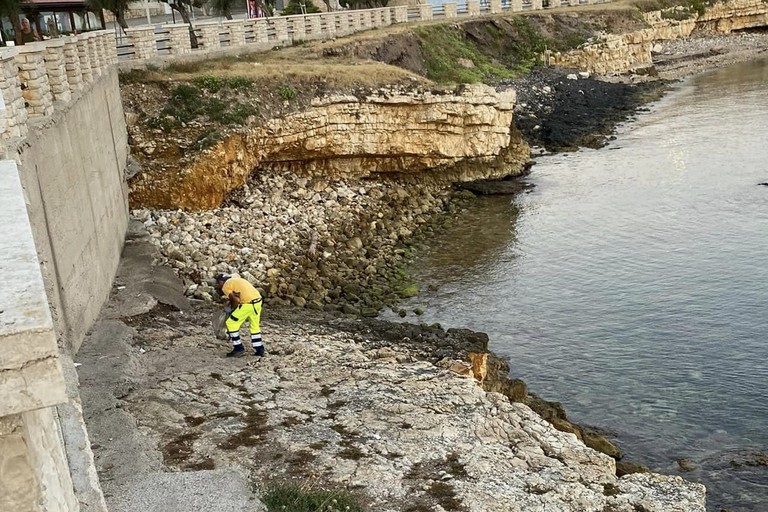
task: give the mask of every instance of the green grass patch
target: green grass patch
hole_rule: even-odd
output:
[[[231,77],[223,77],[211,75],[206,75],[193,79],[193,83],[202,89],[212,93],[218,92],[225,87],[231,89],[235,90],[247,88],[253,84],[252,80],[246,77],[239,76]]]
[[[481,52],[473,42],[465,37],[464,33],[457,26],[437,25],[435,26],[418,28],[415,32],[420,42],[424,57],[427,78],[439,83],[473,83],[489,81],[512,77],[513,73],[505,67],[494,62]],[[461,61],[472,62],[473,68],[460,64]]]
[[[565,51],[576,48],[586,43],[591,34],[588,28],[567,30],[559,34],[557,38],[548,38],[538,26],[525,16],[517,16],[499,20],[470,22],[463,25],[439,25],[417,28],[415,33],[419,40],[424,58],[427,78],[439,83],[473,83],[477,82],[492,83],[519,76],[542,64],[542,55],[545,50]]]
[[[699,16],[703,15],[707,8],[716,2],[713,0],[636,0],[633,5],[643,12],[658,11],[668,11],[661,16],[666,19],[688,19],[694,15]],[[683,11],[671,11],[677,7],[683,7]],[[685,15],[691,13],[686,17],[680,17]]]
[[[147,125],[151,128],[160,128],[167,132],[169,132],[183,124],[206,117],[211,121],[225,125],[243,125],[249,116],[258,115],[258,110],[255,106],[233,100],[226,101],[215,97],[208,97],[200,87],[190,84],[180,84],[173,89],[167,105],[158,115],[147,120]]]
[[[279,87],[278,91],[278,95],[284,100],[288,101],[294,99],[298,94],[296,89],[292,85],[288,84],[284,84]]]
[[[261,499],[267,508],[268,512],[345,512],[364,512],[363,506],[349,493],[342,491],[315,490],[293,485],[282,485],[269,488],[264,494]]]

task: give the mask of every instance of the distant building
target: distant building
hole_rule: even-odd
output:
[[[15,25],[7,16],[0,19],[0,31],[3,45],[18,44],[57,37],[64,35],[77,34],[85,32],[105,29],[105,24],[103,12],[90,10],[83,0],[25,0],[22,4],[22,13],[19,17],[19,23]],[[17,29],[22,32],[17,34]]]

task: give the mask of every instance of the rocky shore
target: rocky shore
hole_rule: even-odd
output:
[[[154,293],[132,307],[132,272],[123,268],[111,305],[79,355],[85,408],[103,483],[113,510],[134,510],[139,465],[156,475],[179,471],[211,475],[223,469],[244,474],[254,493],[239,510],[260,510],[258,498],[270,485],[287,481],[350,490],[374,511],[471,510],[704,511],[705,488],[678,478],[645,473],[616,477],[616,460],[584,446],[595,443],[595,434],[567,422],[563,409],[529,394],[522,383],[509,380],[507,363],[491,356],[487,379],[482,385],[455,370],[466,365],[467,351],[487,351],[487,340],[477,333],[444,331],[437,326],[409,326],[363,319],[418,292],[401,272],[417,236],[434,236],[473,195],[436,181],[410,177],[322,179],[271,170],[255,172],[244,187],[231,194],[220,208],[204,212],[134,210],[134,215],[159,253],[152,256],[160,266],[171,266],[183,281],[177,285],[194,305],[175,292],[172,300]],[[768,45],[767,34],[749,33],[666,42],[655,50],[656,76],[584,76],[570,70],[540,70],[507,85],[517,90],[516,124],[528,141],[551,151],[601,145],[617,124],[663,91],[668,81],[737,61],[759,57]],[[227,347],[214,339],[209,327],[213,292],[207,280],[217,272],[236,272],[261,286],[266,297],[264,330],[269,356],[260,362],[243,358],[233,361],[220,357]],[[121,449],[106,448],[124,430],[131,431]]]
[[[504,394],[486,391],[472,375],[462,375],[462,353],[487,347],[487,337],[479,333],[359,319],[349,316],[274,307],[266,310],[263,327],[269,355],[263,359],[245,357],[233,360],[222,357],[227,345],[214,339],[208,322],[213,309],[204,303],[187,304],[168,275],[149,277],[135,259],[149,258],[148,244],[140,237],[131,240],[112,298],[77,358],[85,415],[109,510],[128,512],[152,502],[151,491],[161,484],[164,501],[172,494],[199,496],[201,488],[226,504],[201,505],[207,510],[264,510],[260,499],[273,487],[290,484],[312,488],[349,490],[368,511],[498,511],[523,510],[636,511],[704,511],[704,487],[679,478],[645,473],[617,477],[614,459],[586,447],[575,435],[558,431],[525,404],[513,402]],[[210,489],[224,474],[230,483],[240,478],[247,483],[229,492]],[[190,471],[195,473],[195,489],[188,488]],[[176,503],[162,510],[185,510]],[[486,379],[494,381],[492,362]]]

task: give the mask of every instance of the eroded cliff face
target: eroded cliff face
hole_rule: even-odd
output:
[[[575,68],[596,73],[623,72],[634,71],[653,66],[652,51],[656,43],[690,36],[696,30],[706,30],[724,34],[739,30],[768,26],[768,4],[762,0],[735,0],[708,7],[700,16],[681,7],[645,13],[644,18],[649,27],[644,29],[623,34],[605,34],[592,43],[583,48],[562,53],[548,53],[544,58],[552,65]]]
[[[425,179],[456,181],[507,176],[521,173],[529,157],[529,147],[513,126],[514,90],[498,92],[486,85],[464,85],[452,90],[423,90],[383,89],[367,95],[344,95],[316,98],[306,110],[289,114],[231,134],[187,163],[137,175],[131,182],[131,207],[172,208],[203,210],[217,208],[229,193],[243,186],[251,172],[257,168],[332,179],[357,178],[379,174],[424,174]]]

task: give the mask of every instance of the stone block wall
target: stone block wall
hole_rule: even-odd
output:
[[[124,174],[128,153],[127,135],[117,77],[115,39],[111,30],[0,49],[0,141],[3,155],[0,159],[0,271],[5,277],[0,292],[0,500],[0,510],[19,512],[106,512],[79,403],[78,382],[72,358],[107,297],[118,265],[128,219],[127,196]]]

